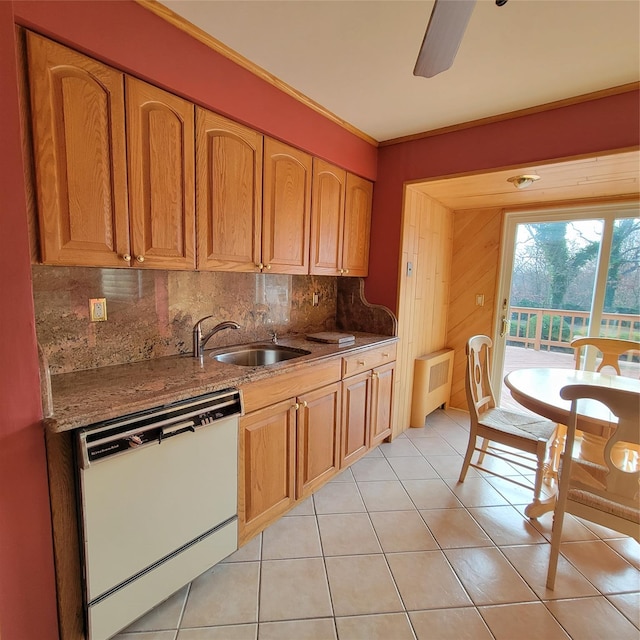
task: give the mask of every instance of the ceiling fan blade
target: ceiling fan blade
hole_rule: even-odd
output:
[[[452,65],[476,2],[476,0],[436,0],[425,34],[413,73],[414,75],[430,78],[450,68]]]

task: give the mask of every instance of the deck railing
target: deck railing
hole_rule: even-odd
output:
[[[589,325],[589,313],[580,311],[518,307],[510,307],[510,329],[506,344],[541,350],[554,350],[572,352],[569,343],[573,338],[588,335]],[[640,315],[623,314],[603,313],[599,335],[603,337],[638,340],[640,336]]]

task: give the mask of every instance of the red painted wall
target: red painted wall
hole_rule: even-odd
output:
[[[214,51],[131,0],[38,1],[20,0],[15,3],[16,21],[21,24],[121,69],[252,127],[341,166],[368,179],[375,179],[377,155],[376,147],[347,131]]]
[[[0,2],[0,154],[0,334],[0,636],[7,640],[51,640],[58,637],[49,503],[43,430],[40,425],[41,411],[36,343],[22,158],[21,150],[12,2]]]
[[[405,182],[470,172],[486,171],[620,149],[637,147],[640,141],[640,92],[635,91],[584,103],[404,143],[378,148],[378,179],[375,183],[369,277],[366,282],[367,299],[396,310],[403,188]]]

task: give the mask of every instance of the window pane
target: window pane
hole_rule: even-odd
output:
[[[600,336],[636,340],[640,339],[640,257],[640,218],[621,218],[614,221],[611,254],[609,260],[602,321],[600,331]]]
[[[603,226],[603,220],[576,220],[569,221],[520,224],[517,231],[510,301],[511,305],[511,323],[508,344],[523,346],[536,349],[570,352],[569,343],[573,337],[587,334]]]

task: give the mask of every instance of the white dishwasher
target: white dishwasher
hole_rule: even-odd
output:
[[[92,425],[79,430],[77,436],[79,489],[87,634],[88,640],[106,640],[206,570],[237,549],[237,463],[238,417],[242,411],[241,395],[237,389],[228,389]]]

